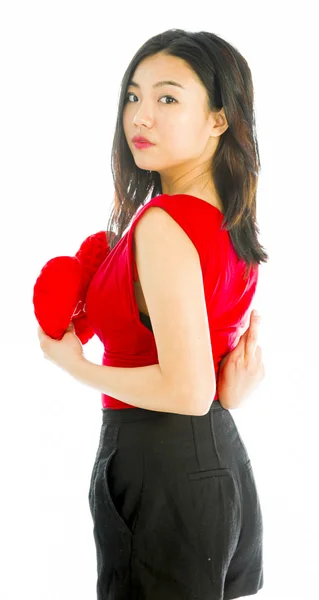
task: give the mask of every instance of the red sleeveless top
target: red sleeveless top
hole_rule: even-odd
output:
[[[247,327],[250,313],[250,306],[256,290],[259,269],[257,264],[248,278],[244,281],[245,262],[237,256],[228,232],[222,228],[223,215],[220,210],[206,201],[187,194],[162,194],[153,198],[137,211],[129,228],[106,258],[96,273],[89,286],[86,297],[86,314],[91,326],[104,345],[102,365],[125,367],[139,367],[159,363],[155,341],[149,317],[140,312],[135,299],[133,279],[137,282],[138,278],[133,249],[133,238],[135,225],[149,207],[157,206],[167,211],[170,215],[184,230],[195,246],[199,254],[203,277],[204,289],[216,377],[218,381],[218,366],[223,357],[236,346],[242,333],[241,329]],[[102,408],[136,408],[102,393]],[[217,390],[214,399],[218,398]]]

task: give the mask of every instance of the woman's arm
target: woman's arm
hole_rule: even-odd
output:
[[[239,407],[243,402],[260,383],[265,376],[265,369],[262,360],[262,354],[260,346],[257,345],[258,327],[260,319],[255,311],[252,311],[250,318],[250,324],[247,330],[241,337],[237,345],[221,362],[218,376],[217,385],[218,397],[222,406],[227,409],[234,409]]]

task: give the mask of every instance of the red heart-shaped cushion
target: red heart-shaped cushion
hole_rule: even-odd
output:
[[[61,339],[72,319],[75,333],[83,344],[93,337],[94,331],[88,322],[84,308],[87,289],[96,272],[110,251],[105,230],[99,232],[89,236],[82,243],[75,257],[66,256],[56,257],[48,261],[42,269],[34,287],[33,300],[35,315],[40,325],[47,335],[55,339]],[[112,237],[116,234],[108,232]]]
[[[61,256],[53,258],[46,263],[42,269],[35,283],[33,293],[33,298],[34,312],[38,322],[47,335],[55,339],[61,339],[70,323],[74,312],[78,304],[80,292],[82,285],[82,269],[77,257]]]
[[[81,297],[85,298],[86,292],[89,285],[95,274],[105,259],[109,252],[109,247],[105,230],[89,236],[83,241],[79,249],[75,255],[81,264],[82,272],[82,292]],[[111,235],[114,235],[113,231]]]
[[[74,331],[77,336],[80,340],[82,344],[86,344],[94,335],[95,333],[91,326],[90,326],[87,318],[85,312],[81,311],[78,315],[72,317],[72,321],[74,325]]]

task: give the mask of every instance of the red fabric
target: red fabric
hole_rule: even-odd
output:
[[[102,364],[121,367],[139,367],[159,363],[154,335],[141,321],[134,293],[133,278],[138,279],[132,244],[135,226],[146,210],[152,206],[158,206],[166,210],[183,229],[195,245],[200,257],[204,288],[216,377],[217,382],[219,364],[224,356],[236,346],[244,328],[248,325],[250,306],[255,293],[258,279],[258,265],[252,270],[248,279],[244,281],[245,264],[243,260],[239,260],[227,231],[222,228],[223,215],[218,209],[202,199],[186,194],[177,194],[173,196],[163,194],[149,200],[136,214],[129,229],[122,237],[98,269],[87,290],[86,299],[86,312],[89,323],[104,345]],[[135,407],[102,393],[102,407],[107,408],[133,408]]]
[[[47,335],[55,339],[61,339],[72,319],[74,325],[74,330],[83,345],[95,334],[87,319],[85,309],[85,299],[88,286],[93,276],[106,257],[109,251],[106,234],[103,230],[93,235],[87,237],[81,245],[75,257],[63,256],[52,258],[43,266],[34,286],[33,295],[34,313],[40,325]]]

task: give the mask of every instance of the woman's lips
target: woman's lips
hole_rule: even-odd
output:
[[[148,142],[139,142],[135,141],[137,142],[133,142],[135,147],[138,149],[142,149],[152,147],[150,146],[154,146],[155,145]]]

